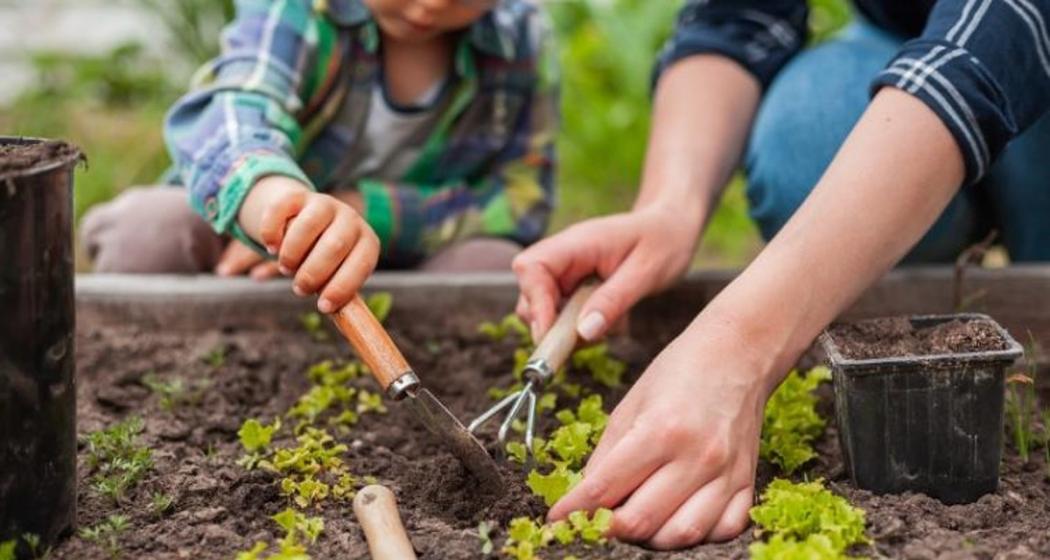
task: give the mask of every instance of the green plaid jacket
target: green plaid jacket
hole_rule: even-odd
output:
[[[177,102],[166,118],[165,138],[175,164],[174,181],[188,187],[192,205],[218,232],[231,234],[259,249],[240,229],[235,216],[255,181],[271,174],[296,178],[317,190],[358,189],[366,202],[365,218],[382,240],[384,264],[410,265],[454,241],[473,236],[499,236],[527,245],[544,234],[553,203],[557,109],[557,73],[548,25],[537,8],[522,0],[505,0],[463,32],[455,53],[452,89],[416,162],[398,182],[347,178],[369,111],[371,95],[380,77],[379,29],[361,0],[237,0],[237,18],[224,30],[222,54],[197,72],[193,90]]]

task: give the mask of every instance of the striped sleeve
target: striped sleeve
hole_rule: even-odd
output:
[[[765,89],[779,71],[805,44],[808,7],[804,0],[688,0],[680,11],[674,33],[659,56],[654,74],[654,84],[665,70],[680,59],[693,55],[710,53],[719,54],[735,60],[755,76]]]
[[[318,53],[318,44],[326,44],[325,35],[334,33],[323,18],[314,13],[310,0],[237,0],[237,17],[224,32],[222,54],[198,73],[193,90],[177,102],[168,114],[165,125],[165,138],[179,177],[189,191],[192,206],[220,233],[229,233],[259,251],[260,247],[244,235],[236,221],[239,209],[256,181],[267,175],[281,175],[294,178],[310,186],[310,181],[296,163],[297,152],[302,143],[303,130],[296,116],[308,102],[318,78],[316,69],[323,64],[324,53]]]
[[[972,183],[985,175],[995,158],[1009,141],[1021,133],[1050,108],[1050,0],[967,0],[963,1],[941,1],[936,4],[921,36],[904,44],[898,54],[873,81],[872,93],[885,86],[898,88],[919,98],[936,113],[948,128],[960,147],[966,166],[966,184]]]

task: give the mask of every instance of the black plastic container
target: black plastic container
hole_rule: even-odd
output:
[[[988,322],[1005,341],[1005,349],[995,351],[853,360],[844,358],[830,332],[822,333],[820,341],[831,365],[841,446],[847,470],[856,486],[878,493],[921,492],[947,503],[969,503],[997,489],[1003,437],[1004,380],[1006,368],[1022,355],[1022,348],[1004,329],[988,316],[979,313],[909,317],[913,325],[920,328],[954,320]]]
[[[76,448],[74,360],[74,258],[72,238],[73,213],[72,198],[73,169],[81,159],[80,153],[72,149],[28,170],[0,172],[0,542],[31,534],[40,537],[43,549],[74,526],[76,499]],[[40,143],[35,139],[0,137],[0,145]],[[28,553],[24,541],[19,546],[22,554]]]

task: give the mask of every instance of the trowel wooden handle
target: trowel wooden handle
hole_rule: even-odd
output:
[[[397,379],[412,370],[409,365],[384,328],[368,307],[359,294],[346,305],[331,316],[339,330],[350,343],[367,366],[384,391]]]
[[[380,485],[370,485],[359,490],[353,501],[353,509],[365,534],[372,560],[413,560],[417,558],[399,515],[394,494],[387,487]]]
[[[543,359],[552,371],[556,371],[566,362],[578,341],[577,324],[581,310],[586,302],[598,286],[597,281],[590,280],[585,282],[579,286],[562,309],[554,324],[542,339],[530,359]]]

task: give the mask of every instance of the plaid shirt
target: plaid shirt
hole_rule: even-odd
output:
[[[381,73],[380,32],[368,9],[358,0],[237,0],[237,18],[223,33],[223,53],[197,73],[194,90],[177,102],[166,119],[165,137],[176,167],[177,180],[188,187],[193,207],[220,233],[228,233],[259,249],[240,229],[235,217],[254,182],[269,174],[296,178],[317,190],[358,189],[365,202],[365,217],[382,241],[384,263],[408,266],[454,241],[472,236],[501,236],[527,245],[543,235],[553,205],[554,147],[557,118],[556,72],[548,28],[537,9],[522,0],[504,0],[464,32],[454,54],[452,85],[417,160],[398,182],[348,177]]]

